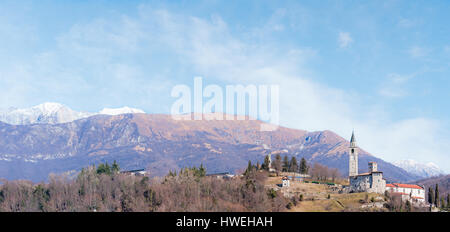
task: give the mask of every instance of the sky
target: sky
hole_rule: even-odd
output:
[[[280,125],[309,131],[330,130],[348,139],[354,129],[359,147],[387,161],[410,159],[425,163],[432,162],[450,172],[450,38],[450,2],[433,0],[421,1],[261,1],[117,1],[107,0],[49,1],[16,1],[2,0],[0,4],[0,108],[33,106],[45,102],[59,102],[75,110],[96,112],[106,107],[135,107],[150,113],[168,113],[175,100],[170,94],[173,87],[180,84],[193,86],[194,77],[202,77],[204,84],[227,85],[253,85],[274,84],[280,87]]]

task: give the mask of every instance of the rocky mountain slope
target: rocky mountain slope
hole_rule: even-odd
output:
[[[197,166],[202,163],[207,166],[208,172],[234,172],[245,168],[248,160],[262,163],[265,155],[277,151],[289,156],[304,157],[311,163],[318,162],[328,166],[338,168],[343,175],[347,175],[348,165],[348,151],[349,141],[330,131],[309,132],[281,127],[275,131],[259,131],[263,122],[255,120],[192,120],[184,121],[174,120],[169,115],[131,114],[114,115],[97,115],[62,124],[47,124],[13,125],[0,122],[0,177],[11,179],[30,179],[36,181],[45,180],[50,173],[74,172],[87,165],[101,162],[117,160],[123,169],[147,168],[152,175],[165,175],[168,171],[188,166]],[[375,157],[364,150],[360,150],[360,172],[367,171],[367,162],[376,161],[388,180],[406,181],[418,178],[402,169]]]

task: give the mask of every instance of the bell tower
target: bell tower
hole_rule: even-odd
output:
[[[355,136],[353,130],[350,142],[349,153],[349,176],[357,176],[358,174],[358,153],[357,149]]]

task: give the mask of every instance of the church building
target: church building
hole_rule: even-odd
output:
[[[383,194],[386,190],[386,181],[383,177],[383,172],[378,171],[377,164],[376,162],[369,162],[368,167],[369,171],[366,173],[358,174],[358,153],[355,136],[353,131],[350,142],[349,159],[349,170],[350,192],[373,192]]]

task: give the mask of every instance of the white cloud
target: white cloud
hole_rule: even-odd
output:
[[[348,47],[352,42],[353,44],[353,40],[352,38],[348,32],[339,32],[338,39],[339,47],[344,48]]]

